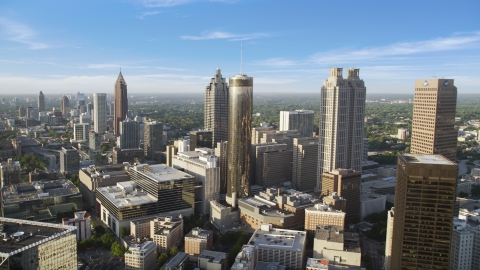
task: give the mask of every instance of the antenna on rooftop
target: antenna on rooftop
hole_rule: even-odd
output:
[[[242,67],[243,55],[242,57],[243,51],[243,44],[241,44],[240,59],[240,74],[244,74],[242,72]]]

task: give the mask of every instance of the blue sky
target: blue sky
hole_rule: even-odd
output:
[[[2,0],[0,13],[0,93],[43,93],[112,92],[120,66],[130,93],[163,92],[202,92],[217,68],[221,68],[224,77],[234,76],[240,69],[240,47],[243,43],[243,72],[254,78],[254,92],[319,92],[322,82],[328,77],[328,67],[358,67],[369,93],[413,93],[414,80],[436,77],[453,78],[460,93],[480,93],[480,1],[347,1],[223,0],[134,0],[32,1]]]

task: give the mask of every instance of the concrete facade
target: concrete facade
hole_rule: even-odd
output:
[[[296,110],[292,111],[280,111],[280,117],[279,130],[281,131],[292,130],[296,130],[300,133],[302,137],[309,137],[313,136],[314,124],[314,111],[310,110]]]
[[[94,131],[100,134],[103,134],[106,130],[107,132],[107,125],[106,120],[107,122],[106,113],[106,94],[104,93],[94,93],[93,100],[93,111]]]
[[[292,182],[296,190],[307,192],[311,192],[314,191],[316,187],[317,179],[316,175],[318,162],[318,137],[309,137],[307,138],[293,138],[293,154],[292,177]]]

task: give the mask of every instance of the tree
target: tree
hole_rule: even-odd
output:
[[[463,192],[459,192],[458,196],[462,198],[467,198],[468,197],[468,193],[461,191]]]
[[[120,237],[124,237],[130,235],[130,231],[125,227],[121,227],[120,230]]]
[[[111,252],[113,256],[119,257],[124,256],[124,254],[127,250],[126,248],[121,245],[121,244],[117,242],[113,242],[111,246]]]
[[[175,256],[178,252],[178,247],[176,246],[172,246],[174,247],[171,247],[168,251],[169,256],[171,257]]]
[[[168,260],[169,258],[167,254],[166,253],[162,253],[158,256],[157,261],[157,263],[159,267],[163,266]]]
[[[105,248],[107,249],[112,246],[112,245],[115,241],[115,239],[113,235],[109,233],[104,233],[100,238],[101,242],[103,243]]]
[[[101,235],[105,234],[105,228],[101,225],[98,225],[94,226],[94,229],[97,234]]]

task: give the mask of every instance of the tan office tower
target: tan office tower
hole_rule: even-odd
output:
[[[458,132],[454,129],[456,108],[457,93],[457,89],[454,85],[454,80],[450,79],[430,79],[426,80],[417,80],[415,84],[414,102],[411,143],[411,153],[426,154],[440,154],[453,161],[456,161],[456,150],[457,136]]]
[[[212,145],[208,146],[208,148],[215,148],[218,142],[227,141],[228,137],[229,101],[229,88],[224,78],[222,77],[221,70],[217,68],[216,73],[214,78],[212,78],[210,84],[205,88],[204,121],[204,128],[207,130],[212,131]]]
[[[61,101],[61,108],[62,116],[63,118],[67,118],[68,116],[69,104],[69,100],[67,96],[63,96],[62,100]]]
[[[249,180],[250,165],[251,132],[253,93],[253,78],[243,74],[239,74],[234,77],[230,77],[229,82],[229,119],[228,123],[229,127],[228,132],[228,173],[226,201],[236,209],[236,199],[239,198],[247,197],[249,193],[250,179]]]
[[[398,156],[396,189],[394,209],[395,213],[395,219],[393,225],[392,247],[389,269],[449,269],[451,237],[452,233],[453,214],[456,196],[457,164],[440,155],[410,154],[402,154]]]
[[[321,91],[320,118],[319,123],[319,145],[318,158],[317,181],[317,190],[322,190],[322,174],[338,168],[343,168],[361,171],[364,142],[363,143],[364,127],[365,101],[366,89],[363,81],[359,77],[359,69],[351,68],[347,70],[347,78],[343,78],[343,68],[330,68],[330,75],[328,79],[324,81]]]
[[[293,138],[293,153],[292,176],[292,181],[295,189],[299,191],[306,192],[311,192],[315,190],[317,179],[316,174],[318,159],[318,138],[314,137],[310,137],[306,138]]]
[[[102,134],[107,130],[106,115],[106,94],[104,93],[94,93],[93,100],[94,113],[93,114],[94,127],[94,131],[100,134]]]
[[[44,112],[45,110],[45,99],[44,95],[42,91],[41,90],[38,96],[37,102],[38,108],[38,112]]]
[[[114,128],[114,133],[116,136],[120,135],[120,122],[126,119],[126,117],[128,110],[128,106],[127,85],[120,70],[120,72],[114,87],[114,122],[113,120]]]
[[[342,197],[346,200],[346,205],[345,210],[347,219],[351,219],[357,216],[360,217],[360,206],[361,184],[361,171],[356,171],[344,169],[337,169],[330,172],[324,172],[322,178],[322,189],[321,196],[329,196],[336,192],[336,195]]]

